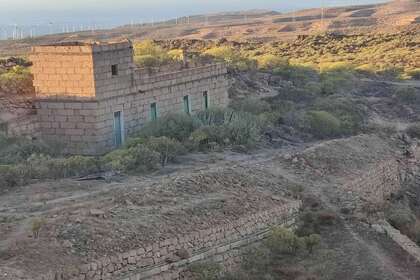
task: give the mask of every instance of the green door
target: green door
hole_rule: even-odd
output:
[[[151,120],[156,120],[157,118],[157,105],[156,103],[152,103],[150,107],[150,116]]]
[[[183,100],[184,104],[184,112],[188,114],[190,114],[191,111],[190,110],[189,96],[187,95],[188,96],[184,96]]]
[[[206,90],[203,94],[203,99],[204,109],[207,110],[209,106],[208,99],[208,93]]]
[[[117,148],[121,146],[123,141],[122,134],[122,123],[121,112],[119,111],[114,113],[114,137],[115,145]]]

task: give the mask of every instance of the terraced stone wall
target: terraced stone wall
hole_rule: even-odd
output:
[[[191,263],[207,260],[233,263],[237,261],[242,247],[265,238],[273,225],[291,226],[293,223],[301,205],[300,201],[291,201],[273,209],[245,217],[241,217],[234,221],[228,221],[224,224],[213,227],[206,230],[202,230],[182,236],[178,236],[150,244],[141,244],[134,246],[131,251],[116,255],[103,258],[76,268],[72,268],[67,271],[52,272],[39,279],[46,280],[65,280],[69,279],[86,280],[103,280],[107,279],[126,280],[155,279],[181,279]]]

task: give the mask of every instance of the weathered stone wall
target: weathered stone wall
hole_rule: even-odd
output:
[[[344,191],[356,194],[361,199],[370,203],[382,203],[394,193],[401,189],[401,181],[400,179],[401,163],[394,159],[386,160],[379,163],[348,183],[343,185],[342,187]]]
[[[33,47],[30,58],[33,63],[32,70],[34,78],[34,85],[37,96],[43,98],[53,96],[88,96],[92,97],[95,96],[95,83],[93,73],[93,62],[92,47],[88,45],[81,45],[79,46],[49,46]]]
[[[97,128],[98,138],[98,151],[106,152],[114,147],[113,126],[113,113],[121,110],[123,118],[125,135],[129,136],[139,130],[145,123],[151,119],[151,104],[156,103],[158,116],[162,116],[170,112],[183,112],[183,98],[188,95],[190,103],[191,114],[192,113],[205,109],[203,93],[207,91],[209,106],[223,107],[227,106],[228,100],[227,88],[229,83],[225,77],[227,71],[225,66],[221,64],[215,64],[193,69],[188,69],[178,72],[155,76],[147,79],[137,80],[139,85],[135,86],[128,95],[120,96],[99,101],[98,110],[98,124]]]
[[[93,50],[94,78],[95,82],[96,96],[98,100],[127,95],[134,92],[132,87],[133,81],[133,72],[135,67],[133,63],[133,49],[130,42],[122,42],[122,43],[107,45],[94,45]],[[117,75],[112,75],[112,65],[116,65]]]
[[[382,223],[378,225],[375,225],[375,228],[382,232],[384,232],[396,243],[405,251],[419,263],[420,263],[420,247],[414,242],[409,238],[398,230],[391,226],[388,222],[384,221],[382,221]]]
[[[92,154],[96,154],[97,132],[97,113],[98,104],[96,100],[92,100],[84,99],[79,101],[71,100],[50,99],[39,100],[36,104],[37,108],[37,121],[39,129],[39,133],[44,140],[59,143],[64,149],[63,153]]]
[[[343,201],[347,201],[348,204],[352,204],[356,206],[367,204],[374,205],[381,204],[387,200],[391,195],[401,189],[401,173],[404,169],[402,163],[395,159],[387,159],[376,164],[363,173],[353,178],[346,183],[338,187],[344,192]]]
[[[191,114],[205,108],[203,93],[207,93],[209,106],[225,107],[228,102],[228,82],[226,78],[227,68],[222,64],[199,65],[191,64],[179,64],[169,72],[158,72],[136,69],[133,63],[133,49],[130,42],[108,44],[83,44],[34,47],[32,55],[34,80],[38,100],[37,105],[40,134],[44,139],[61,142],[68,153],[79,154],[102,154],[115,147],[114,123],[114,113],[120,111],[122,116],[123,138],[139,130],[144,123],[150,120],[151,103],[156,103],[158,116],[162,116],[170,112],[183,112],[183,98],[188,95]]]
[[[270,227],[274,225],[280,225],[289,226],[293,223],[301,205],[299,201],[290,201],[290,202],[270,210],[245,217],[241,217],[234,221],[228,221],[224,224],[207,229],[180,236],[174,234],[173,238],[150,244],[133,245],[133,250],[122,254],[105,257],[77,268],[71,268],[64,272],[51,272],[47,275],[38,279],[47,280],[68,279],[93,280],[116,279],[132,280],[147,279],[180,279],[181,273],[187,269],[189,264],[208,259],[219,261],[229,260],[238,256],[240,247],[265,238]]]

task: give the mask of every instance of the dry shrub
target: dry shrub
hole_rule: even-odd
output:
[[[42,228],[46,223],[46,220],[43,218],[34,218],[31,223],[31,227],[32,235],[34,239],[38,239],[39,237],[40,232]]]

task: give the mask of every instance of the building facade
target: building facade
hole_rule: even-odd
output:
[[[228,102],[228,89],[227,70],[225,64],[200,64],[186,63],[161,69],[138,69],[133,62],[133,48],[130,41],[100,44],[71,43],[33,47],[30,58],[33,63],[32,70],[36,95],[35,101],[37,125],[36,134],[42,139],[58,142],[65,147],[66,152],[73,154],[97,155],[105,153],[121,145],[127,137],[139,130],[144,123],[171,112],[193,113],[212,106],[225,107]]]

